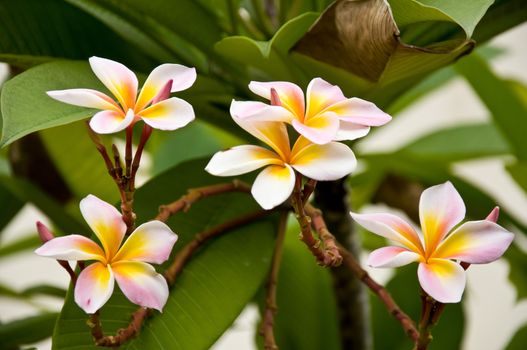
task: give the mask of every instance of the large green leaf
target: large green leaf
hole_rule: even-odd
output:
[[[120,60],[126,60],[130,64],[139,67],[151,66],[149,62],[145,59],[143,53],[135,50],[99,21],[61,0],[25,0],[23,1],[0,1],[0,60],[24,68],[56,58],[85,59],[93,55],[97,55]]]
[[[5,349],[11,349],[18,345],[28,344],[36,342],[46,338],[50,336],[53,330],[54,321],[57,317],[57,313],[44,313],[39,315],[30,317],[24,319],[16,320],[12,322],[0,325],[0,348]]]
[[[266,220],[237,229],[214,240],[194,256],[173,287],[167,304],[162,314],[157,313],[147,322],[140,335],[124,347],[128,349],[208,349],[233,321],[253,296],[267,275],[273,248],[273,224]],[[201,160],[184,163],[155,178],[137,191],[135,209],[140,223],[155,217],[158,205],[175,200],[190,188],[221,182],[221,179],[208,175],[202,170],[207,162]],[[253,199],[244,194],[230,194],[208,199],[195,204],[189,212],[178,214],[168,223],[181,237],[175,248],[176,252],[198,232],[258,208]],[[53,341],[53,349],[95,349],[85,322],[87,317],[73,301],[71,290],[55,330]],[[108,334],[127,324],[131,313],[135,308],[118,292],[102,310],[102,320],[105,330]]]
[[[524,350],[525,346],[526,343],[527,345],[527,325],[525,325],[519,329],[511,340],[510,342],[505,349],[506,350]]]
[[[495,123],[509,143],[514,154],[521,160],[527,160],[527,144],[525,141],[525,130],[527,130],[527,106],[526,99],[519,94],[516,87],[495,75],[487,63],[481,58],[475,55],[460,60],[455,67],[467,80],[491,113]]]
[[[492,6],[488,10],[476,28],[473,37],[477,42],[483,42],[491,39],[498,34],[503,32],[523,22],[527,21],[527,7],[524,0],[496,0]]]
[[[23,206],[24,202],[19,199],[10,191],[0,184],[0,205],[2,209],[0,212],[0,230],[2,230],[11,220],[19,211]]]
[[[331,276],[327,270],[315,264],[313,257],[302,242],[298,238],[299,227],[297,222],[292,218],[291,223],[288,227],[280,270],[277,291],[278,312],[275,318],[275,333],[278,346],[283,349],[293,349],[312,350],[327,349],[336,350],[341,349],[335,297],[333,293]]]
[[[440,130],[424,136],[400,149],[399,152],[417,158],[450,162],[480,157],[484,157],[502,155],[510,153],[510,147],[499,131],[491,124],[473,124]]]
[[[388,349],[395,350],[404,350],[412,348],[412,344],[402,329],[400,325],[373,294],[370,299],[372,303],[373,328],[374,334],[374,348],[380,350]],[[419,321],[420,309],[420,291],[417,278],[416,265],[412,265],[397,269],[397,273],[388,283],[386,287],[401,308],[411,317],[416,321]],[[455,349],[459,349],[461,344],[464,332],[464,316],[461,304],[448,304],[442,316],[438,325],[434,328],[432,332],[434,339],[428,348],[432,350]]]

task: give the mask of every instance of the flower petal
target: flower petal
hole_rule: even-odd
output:
[[[167,282],[163,276],[157,273],[152,266],[144,262],[126,261],[122,261],[111,265],[115,274],[115,278],[120,288],[126,297],[132,302],[143,307],[153,308],[161,311],[166,303],[169,293]]]
[[[158,220],[145,223],[136,228],[126,240],[112,261],[130,260],[135,261],[142,261],[152,263],[160,264],[167,260],[178,237],[167,225]]]
[[[350,214],[355,221],[364,228],[369,231],[393,241],[400,243],[407,248],[424,256],[423,248],[419,236],[412,226],[402,219],[395,215],[387,213],[361,214],[351,212]]]
[[[367,264],[373,267],[398,267],[406,265],[412,262],[418,261],[423,258],[418,254],[414,252],[402,247],[392,246],[388,246],[377,249],[370,253],[369,258],[368,256]]]
[[[341,118],[339,129],[334,139],[335,141],[339,141],[354,140],[365,136],[370,132],[370,127],[352,123],[344,121]]]
[[[101,200],[95,196],[89,195],[80,201],[80,209],[83,216],[90,227],[94,232],[100,241],[105,251],[107,260],[110,261],[118,250],[127,228],[125,223],[123,222],[121,213],[114,207],[108,203]]]
[[[196,72],[195,68],[191,68],[178,64],[162,64],[154,69],[147,78],[139,94],[136,105],[135,111],[138,112],[145,108],[161,91],[166,84],[172,79],[171,93],[184,90],[192,86],[196,79]]]
[[[492,262],[500,258],[512,242],[515,236],[496,223],[486,220],[476,221],[466,222],[449,235],[438,247],[436,251],[432,254],[433,258],[456,259],[473,264],[480,264]]]
[[[380,126],[389,122],[392,118],[392,117],[378,108],[374,103],[358,98],[351,98],[340,102],[327,109],[337,114],[342,120],[366,126]]]
[[[287,200],[291,194],[293,190],[295,182],[295,175],[293,169],[287,164],[283,166],[275,165],[268,166],[256,177],[251,190],[252,195],[261,207],[268,210],[273,208]]]
[[[248,88],[254,93],[271,101],[271,88],[275,89],[280,100],[280,105],[287,109],[296,116],[296,119],[303,120],[304,116],[304,95],[302,89],[295,84],[288,82],[281,81],[269,82],[263,82],[251,81]]]
[[[307,103],[306,120],[322,112],[334,104],[346,99],[339,87],[331,84],[320,78],[315,78],[308,84],[306,95]]]
[[[353,151],[347,146],[341,143],[333,142],[322,145],[313,144],[309,144],[303,147],[298,145],[305,142],[300,137],[293,149],[290,165],[296,170],[311,179],[322,181],[329,181],[339,179],[351,173],[356,167],[357,162]]]
[[[217,152],[208,163],[205,169],[208,172],[213,175],[220,176],[233,176],[247,173],[262,167],[266,165],[273,164],[279,165],[283,164],[279,157],[273,152],[262,147],[250,145],[240,145],[224,151]]]
[[[291,122],[296,131],[311,141],[317,144],[325,144],[332,141],[335,137],[339,128],[340,124],[338,117],[334,113],[328,112],[329,113],[324,113],[311,118],[302,123],[296,119]]]
[[[419,213],[421,225],[424,237],[426,251],[430,253],[434,251],[437,246],[453,227],[459,223],[465,217],[465,206],[461,197],[450,181],[443,184],[433,186],[427,189],[421,194],[419,206]]]
[[[134,111],[130,109],[126,115],[123,115],[122,111],[105,110],[97,113],[90,120],[89,124],[93,131],[100,134],[108,134],[118,132],[125,129],[127,127],[132,123],[135,117]]]
[[[94,56],[89,59],[90,65],[94,73],[99,79],[110,91],[117,99],[121,105],[123,110],[127,110],[134,107],[138,86],[137,76],[123,64],[107,59]]]
[[[54,99],[64,103],[83,107],[100,109],[103,110],[109,110],[120,111],[119,107],[110,97],[103,93],[92,89],[69,89],[67,90],[62,90],[48,91],[47,95]]]
[[[249,101],[237,101],[233,100],[231,103],[230,112],[232,116],[244,119],[250,119],[256,121],[281,121],[290,123],[294,116],[290,111],[283,107],[269,105],[261,102]]]
[[[50,257],[61,260],[68,260],[72,261],[85,260],[99,260],[101,261],[105,259],[105,255],[102,249],[94,242],[89,238],[79,235],[69,235],[67,236],[54,238],[46,242],[42,246],[35,250],[35,253],[41,256]]]
[[[289,138],[287,132],[286,126],[281,122],[275,122],[247,120],[233,116],[233,120],[241,127],[252,135],[268,145],[283,159],[288,159],[290,152]]]
[[[114,275],[109,264],[106,266],[99,262],[95,262],[87,267],[80,273],[75,286],[74,295],[75,301],[86,313],[91,314],[95,313],[98,310],[107,302],[113,293],[114,285]]]
[[[177,97],[173,97],[154,104],[139,113],[139,114],[143,121],[155,129],[166,130],[174,130],[183,127],[193,120],[195,119],[193,107],[187,102]]]
[[[466,284],[466,274],[463,268],[458,264],[452,261],[443,259],[429,259],[427,263],[420,263],[418,269],[418,276],[420,284],[424,291],[426,292],[436,300],[443,303],[456,303],[460,301]]]

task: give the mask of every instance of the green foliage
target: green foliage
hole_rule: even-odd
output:
[[[374,348],[380,350],[386,349],[401,350],[412,348],[412,344],[395,319],[387,312],[385,308],[375,296],[371,297],[373,323],[374,341]],[[411,264],[410,266],[398,268],[395,275],[388,283],[386,287],[400,307],[415,321],[419,321],[420,309],[420,303],[415,301],[419,299],[420,291],[417,279],[416,264]],[[460,303],[447,305],[439,323],[433,330],[433,334],[434,338],[430,345],[429,349],[433,350],[450,349],[459,349],[464,331],[464,314]]]
[[[505,349],[506,350],[523,350],[525,347],[526,342],[527,344],[527,326],[525,326],[520,329],[519,329]]]
[[[139,336],[127,345],[126,349],[142,349],[155,347],[159,349],[208,349],[234,320],[261,285],[267,274],[273,247],[273,223],[268,220],[263,220],[229,232],[206,245],[187,265],[173,287],[168,301],[162,314],[157,313],[149,320]],[[155,217],[157,205],[177,200],[187,189],[222,182],[222,179],[208,175],[200,170],[206,165],[203,160],[181,163],[152,180],[136,192],[135,207],[139,222],[144,222]],[[244,194],[232,194],[205,200],[195,204],[188,213],[180,213],[168,222],[181,239],[174,248],[174,254],[193,238],[195,234],[246,212],[255,211],[257,207],[253,200]],[[87,315],[73,302],[71,289],[54,332],[54,349],[95,349],[86,323]],[[102,321],[105,331],[110,334],[127,325],[130,315],[136,308],[119,292],[115,294],[102,310]]]
[[[50,336],[53,330],[54,322],[57,317],[57,313],[44,313],[39,315],[18,320],[5,324],[0,324],[0,348],[5,349],[11,349],[19,345],[28,344],[42,340]]]

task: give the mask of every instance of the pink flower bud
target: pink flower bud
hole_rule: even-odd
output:
[[[54,237],[53,233],[42,223],[43,222],[37,221],[36,225],[39,236],[42,242],[44,243],[54,238]]]

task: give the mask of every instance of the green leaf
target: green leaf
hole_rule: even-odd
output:
[[[24,202],[31,202],[40,210],[53,221],[53,222],[61,231],[69,233],[79,233],[85,231],[85,226],[78,221],[78,220],[67,213],[62,206],[29,181],[22,179],[0,176],[0,185],[7,189],[21,201]]]
[[[84,62],[58,61],[37,66],[15,77],[4,84],[1,97],[1,107],[3,118],[3,127],[0,145],[4,146],[32,132],[70,123],[90,117],[94,114],[93,110],[61,103],[52,99],[46,95],[46,91],[71,88],[91,88],[102,91],[107,91],[91,71],[88,64]]]
[[[66,297],[66,290],[61,288],[49,285],[41,284],[43,285],[36,285],[25,289],[19,292],[7,286],[0,284],[0,294],[4,295],[4,296],[26,300],[36,295],[44,295],[62,298]]]
[[[512,152],[521,160],[527,160],[527,144],[525,141],[525,130],[527,130],[527,104],[525,99],[517,93],[516,88],[509,83],[496,76],[487,63],[481,58],[476,55],[472,55],[459,61],[455,67],[466,79],[492,114],[493,120],[504,136],[510,143]]]
[[[527,21],[527,7],[525,4],[524,0],[496,0],[484,16],[476,28],[474,32],[473,38],[479,43],[492,39],[496,35],[505,31],[523,22]]]
[[[524,325],[523,327],[519,329],[513,337],[510,342],[505,349],[506,350],[524,350],[525,346],[526,343],[527,345],[527,325]]]
[[[397,350],[402,350],[411,349],[413,345],[404,332],[400,325],[379,301],[376,296],[371,295],[374,338],[374,348],[380,350],[386,349]],[[417,321],[420,314],[420,291],[417,278],[417,265],[413,264],[409,266],[401,268],[397,268],[396,274],[388,283],[386,287],[400,307],[413,319]],[[429,347],[430,350],[458,349],[460,348],[464,332],[464,316],[461,304],[448,304],[437,326],[433,328],[432,333],[434,338]]]
[[[52,332],[55,321],[57,317],[57,313],[45,313],[39,315],[18,320],[8,323],[0,325],[0,348],[7,349],[18,345],[34,343],[50,336]]]
[[[498,130],[491,124],[473,124],[440,130],[424,136],[400,149],[399,152],[415,158],[421,158],[427,160],[437,160],[445,162],[450,162],[474,158],[502,155],[510,153],[510,149],[506,141]]]
[[[20,200],[10,191],[0,184],[0,206],[2,209],[0,212],[0,230],[4,228],[22,208],[24,206],[24,202]]]
[[[518,162],[511,164],[507,165],[506,168],[509,173],[520,187],[522,188],[525,193],[527,193],[527,162],[523,161],[524,162]]]
[[[27,0],[23,1],[1,1],[0,6],[0,60],[24,68],[55,58],[85,59],[93,55],[97,55],[119,60],[125,60],[134,66],[142,67],[150,65],[141,52],[134,50],[104,25],[92,17],[70,5],[58,0]]]
[[[148,321],[138,337],[123,348],[130,349],[208,349],[230,325],[259,288],[267,275],[273,248],[273,236],[274,226],[270,220],[263,220],[240,228],[211,241],[191,259],[171,290],[168,302],[162,314],[157,313]],[[185,162],[155,178],[138,190],[134,201],[139,224],[155,216],[158,205],[170,202],[180,197],[187,189],[221,182],[225,180],[206,174],[203,170],[207,160]],[[198,232],[258,208],[254,200],[245,194],[230,194],[207,199],[195,204],[188,213],[180,213],[167,222],[181,239],[175,246],[176,251],[180,249]],[[71,289],[54,334],[54,349],[96,349],[85,322],[87,317],[73,301]],[[102,310],[102,321],[107,335],[128,324],[131,311],[137,309],[118,292]]]
[[[0,247],[0,258],[4,258],[13,254],[14,254],[31,249],[36,248],[42,243],[36,232],[35,234],[27,237],[21,238],[12,242],[8,244],[2,245]]]
[[[313,350],[326,349],[337,350],[341,348],[340,341],[338,319],[335,297],[332,286],[332,279],[329,271],[315,264],[313,256],[298,238],[299,229],[297,221],[292,217],[289,224],[284,244],[283,256],[279,276],[277,291],[277,299],[278,311],[275,317],[275,325],[274,329],[278,346],[283,349],[292,349]]]
[[[88,194],[92,194],[109,202],[117,201],[119,197],[117,186],[109,175],[102,158],[96,149],[88,134],[87,126],[83,121],[43,130],[40,134],[49,155],[71,191],[78,199],[83,198]]]
[[[517,295],[516,296],[517,301],[527,298],[527,254],[513,244],[509,248],[506,252],[504,256],[509,263],[509,275],[508,277],[510,281],[514,286],[516,290]]]

